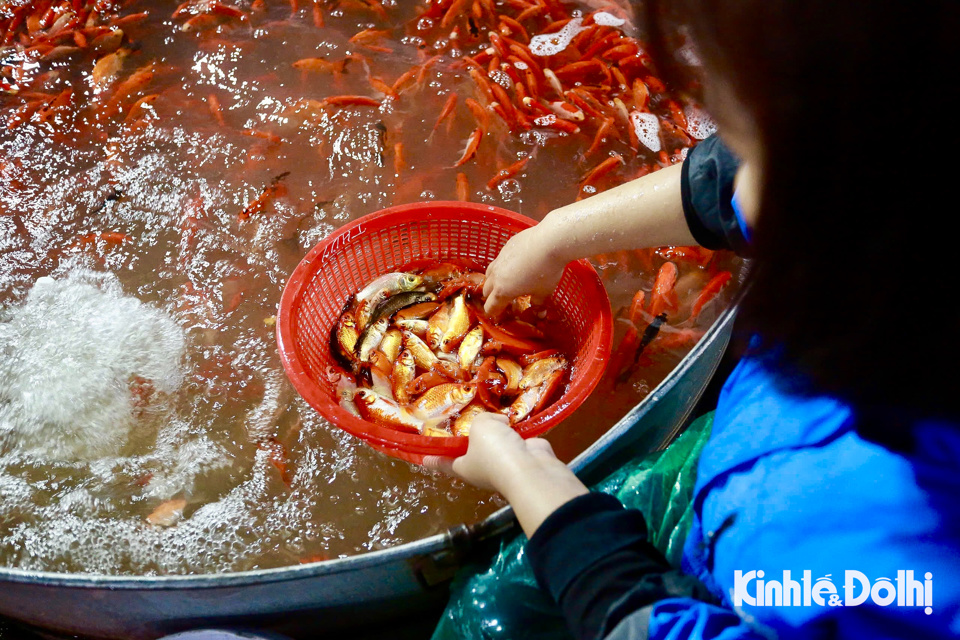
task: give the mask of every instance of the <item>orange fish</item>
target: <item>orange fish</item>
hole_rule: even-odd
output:
[[[174,499],[163,502],[152,512],[146,517],[146,521],[151,524],[156,526],[169,527],[175,525],[181,518],[186,502],[184,499]]]
[[[454,421],[452,427],[453,435],[465,437],[469,436],[470,428],[474,420],[478,415],[487,411],[485,407],[478,403],[472,403],[466,407]]]
[[[418,367],[429,371],[437,361],[437,357],[425,342],[410,331],[402,330],[404,348],[410,351]]]
[[[675,264],[671,262],[666,262],[661,266],[656,279],[651,297],[649,312],[651,316],[657,316],[661,314],[669,304],[669,296],[672,292],[675,286],[677,277],[677,268]]]
[[[462,384],[443,384],[432,388],[422,395],[412,406],[412,414],[429,426],[434,426],[457,413],[472,401],[476,395],[476,386],[469,383]]]
[[[515,424],[529,416],[534,415],[546,408],[559,389],[562,383],[564,370],[556,370],[547,377],[541,385],[528,388],[522,392],[504,412],[507,416],[511,424]]]
[[[427,344],[433,349],[440,349],[441,341],[446,332],[450,317],[450,305],[444,304],[428,319],[428,327],[426,335]]]
[[[426,320],[416,319],[402,319],[395,321],[398,328],[407,330],[422,338],[426,337],[428,329],[428,323]]]
[[[329,73],[333,74],[335,78],[339,78],[344,70],[346,59],[337,62],[333,62],[320,58],[304,58],[292,63],[293,67],[304,72],[319,73]]]
[[[441,339],[439,346],[442,351],[449,353],[457,346],[470,330],[471,326],[471,317],[463,295],[455,297],[452,309],[450,310],[449,321]]]
[[[550,376],[557,371],[565,371],[567,365],[566,360],[561,356],[546,358],[533,362],[524,369],[523,376],[518,386],[522,390],[539,386]]]
[[[478,325],[468,332],[461,342],[457,353],[460,368],[464,370],[472,370],[483,343],[484,334],[482,326]]]
[[[130,54],[130,49],[119,49],[99,59],[96,63],[91,73],[91,81],[94,86],[95,92],[100,92],[104,90],[115,81],[122,69],[125,60]]]
[[[272,179],[271,183],[262,191],[260,195],[241,212],[238,216],[239,221],[245,221],[253,215],[262,211],[268,202],[278,195],[282,195],[286,191],[283,181],[290,172],[285,172]]]
[[[523,376],[523,369],[518,363],[508,358],[502,357],[498,357],[495,362],[498,369],[503,372],[506,377],[507,383],[505,391],[505,395],[514,395],[520,391],[520,382]]]
[[[471,159],[476,153],[478,149],[484,133],[482,128],[477,127],[470,136],[460,159],[452,166],[457,167],[461,166]]]
[[[408,350],[404,349],[397,358],[393,365],[392,372],[392,386],[393,394],[397,401],[403,404],[407,404],[412,400],[407,390],[410,383],[415,379],[416,367],[416,363],[411,352]]]
[[[437,302],[430,301],[413,305],[399,311],[393,316],[396,321],[407,319],[424,319],[436,311],[441,304]]]
[[[384,335],[379,347],[391,364],[395,363],[399,355],[402,348],[402,332],[396,327],[390,327]]]
[[[389,321],[386,317],[381,319],[365,328],[358,341],[357,354],[360,362],[370,362],[374,351],[380,344],[389,327]]]
[[[354,400],[362,417],[367,420],[412,433],[420,433],[424,426],[423,421],[411,415],[401,407],[389,400],[368,389],[358,389]]]
[[[416,378],[405,386],[405,390],[409,397],[417,396],[436,386],[453,382],[454,379],[446,376],[441,372],[432,369],[416,377]]]

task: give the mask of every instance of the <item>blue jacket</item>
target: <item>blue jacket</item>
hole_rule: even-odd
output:
[[[917,445],[908,455],[894,452],[858,437],[850,408],[831,398],[797,398],[777,389],[772,376],[758,360],[744,359],[725,383],[715,416],[712,437],[702,452],[694,501],[695,520],[685,548],[684,570],[699,577],[723,602],[724,608],[685,598],[663,600],[651,607],[648,632],[651,638],[727,639],[764,637],[795,638],[935,638],[960,636],[960,430],[954,425],[928,423],[912,425]],[[859,601],[863,579],[868,580],[880,602],[912,571],[911,596],[916,604],[926,573],[932,574],[932,602],[907,607],[907,594],[883,607],[869,598],[857,606],[843,606],[847,571],[859,571],[852,596]],[[735,607],[736,571],[746,578],[749,571],[763,571],[764,578],[783,584],[786,569],[802,606],[756,605],[757,574],[746,585],[746,597]],[[804,570],[815,587],[819,577],[825,605],[803,604],[801,592]],[[839,598],[829,605],[830,587],[822,584],[831,582]],[[771,601],[777,597],[775,585],[770,591]]]

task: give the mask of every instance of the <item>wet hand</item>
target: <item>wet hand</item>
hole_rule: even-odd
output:
[[[587,488],[554,453],[551,446],[545,439],[533,438],[524,440],[508,424],[507,420],[498,414],[487,413],[478,415],[472,422],[468,450],[465,455],[455,459],[428,456],[424,458],[424,466],[456,475],[481,488],[498,491],[509,501],[520,524],[527,536],[532,536],[549,515],[566,502],[589,492]]]
[[[495,260],[488,266],[483,292],[486,299],[484,311],[489,315],[498,316],[514,298],[530,293],[536,302],[542,301],[552,294],[561,278],[567,261],[559,257],[554,250],[551,225],[546,220],[535,227],[523,231],[512,237],[504,246]]]
[[[457,476],[478,487],[506,494],[509,482],[516,474],[540,461],[551,460],[562,465],[555,455],[549,442],[540,438],[524,439],[511,428],[506,417],[495,413],[478,414],[471,425],[468,449],[466,454],[456,459],[437,456],[425,456],[423,463],[425,467]]]

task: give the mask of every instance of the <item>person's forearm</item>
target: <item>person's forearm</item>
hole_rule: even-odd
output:
[[[555,256],[565,262],[590,256],[624,250],[671,245],[696,245],[684,216],[681,194],[681,165],[678,164],[650,174],[594,196],[554,210],[539,225],[549,238]]]
[[[586,487],[559,459],[531,455],[527,455],[515,465],[507,465],[510,470],[500,483],[498,488],[510,504],[525,534],[530,538],[545,519],[558,508],[573,498],[590,492]]]

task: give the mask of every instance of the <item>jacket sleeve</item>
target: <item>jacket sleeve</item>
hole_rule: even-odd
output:
[[[580,640],[596,640],[604,637],[624,619],[647,606],[666,598],[681,596],[713,601],[713,597],[699,581],[672,568],[662,555],[647,539],[645,522],[640,511],[626,509],[615,497],[599,493],[591,493],[571,500],[556,511],[539,527],[527,546],[527,554],[539,583],[557,602],[574,636]]]
[[[767,640],[768,636],[762,635],[750,627],[736,615],[733,611],[687,598],[674,598],[660,601],[653,605],[642,608],[623,619],[605,636],[603,640]]]
[[[899,640],[904,638],[955,639],[956,635],[946,620],[933,621],[926,616],[918,616],[916,610],[870,605],[829,608],[820,615],[804,622],[791,624],[781,617],[777,628],[750,625],[729,609],[686,598],[669,598],[635,612],[622,621],[603,640],[767,640],[783,635],[784,627],[789,629],[789,637],[810,640],[859,640],[863,638],[874,640]]]
[[[710,249],[728,249],[743,255],[747,249],[746,235],[740,226],[733,206],[734,180],[740,161],[715,134],[691,150],[683,163],[681,177],[681,191],[684,215],[692,235],[701,246]]]

